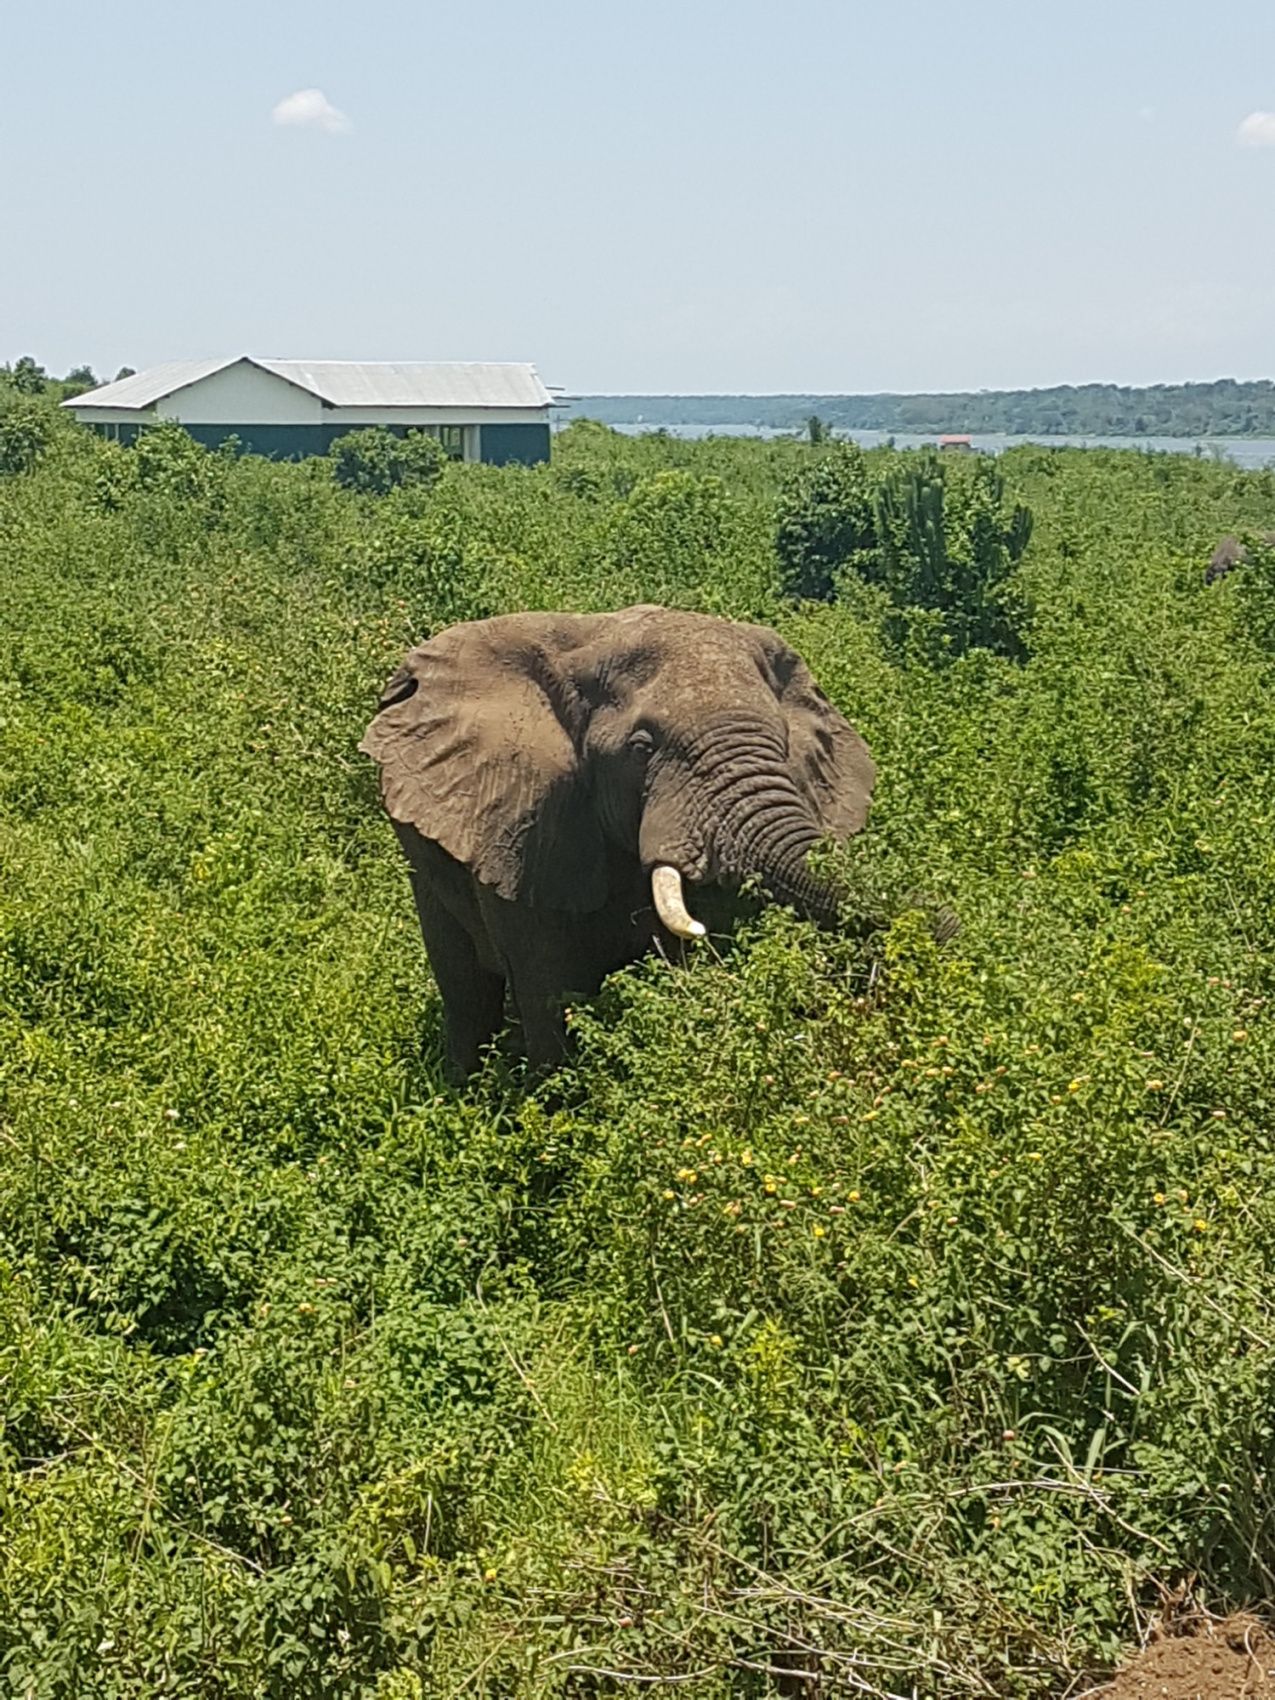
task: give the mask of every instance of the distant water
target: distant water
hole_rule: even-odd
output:
[[[986,434],[972,433],[969,438],[974,449],[993,455],[1013,447],[1031,444],[1053,447],[1106,448],[1186,454],[1200,458],[1223,459],[1250,470],[1275,464],[1275,438],[1216,438],[1087,436]],[[786,429],[755,425],[707,425],[685,424],[661,426],[658,420],[616,424],[612,427],[623,434],[640,435],[663,429],[671,437],[693,440],[714,436],[758,438],[765,439],[803,434]],[[838,439],[851,439],[866,448],[890,443],[906,449],[937,446],[936,436],[856,430],[833,432]]]

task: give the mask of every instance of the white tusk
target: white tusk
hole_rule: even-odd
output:
[[[697,938],[705,935],[706,927],[691,916],[685,907],[681,876],[677,869],[670,865],[658,865],[651,871],[651,886],[654,905],[661,922],[673,935],[684,938]]]

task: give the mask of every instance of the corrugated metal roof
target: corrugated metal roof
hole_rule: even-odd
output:
[[[231,356],[198,361],[180,361],[163,363],[71,398],[61,405],[145,409],[164,397],[236,363],[239,357]]]
[[[519,363],[379,363],[276,360],[261,359],[254,363],[304,388],[332,405],[343,407],[411,407],[522,408],[547,407],[552,400],[532,365]]]
[[[243,359],[303,389],[335,407],[382,408],[433,407],[482,408],[546,408],[553,402],[533,365],[521,363],[377,363],[257,359],[249,357],[228,357],[200,362],[171,362],[75,397],[63,405],[141,409]]]

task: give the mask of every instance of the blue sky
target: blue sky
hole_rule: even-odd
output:
[[[1272,0],[1068,0],[783,0],[554,0],[333,4],[325,0],[49,2],[0,11],[0,360],[31,352],[56,372],[85,360],[109,376],[120,365],[225,353],[358,359],[533,359],[547,381],[578,391],[946,390],[1107,380],[1135,383],[1275,374],[1275,116],[1275,32]]]

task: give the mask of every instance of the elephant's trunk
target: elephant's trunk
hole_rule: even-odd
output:
[[[738,878],[756,877],[773,900],[790,904],[800,915],[824,927],[836,927],[842,897],[835,885],[813,874],[806,859],[820,837],[799,797],[784,805],[761,809],[744,824],[731,857],[731,870]]]
[[[841,895],[834,885],[815,876],[806,860],[821,836],[809,804],[785,768],[772,761],[762,773],[753,773],[732,783],[719,795],[719,823],[715,842],[716,862],[728,877],[741,880],[756,876],[773,900],[791,904],[803,917],[827,927],[837,926]]]
[[[704,726],[680,763],[661,774],[647,799],[639,847],[645,865],[652,870],[652,897],[663,925],[676,936],[695,937],[703,930],[688,911],[681,880],[741,882],[755,877],[773,900],[790,904],[803,916],[829,928],[837,926],[840,896],[834,886],[812,874],[805,859],[821,836],[811,807],[788,768],[789,753],[783,728],[764,723],[743,724],[735,717]]]

